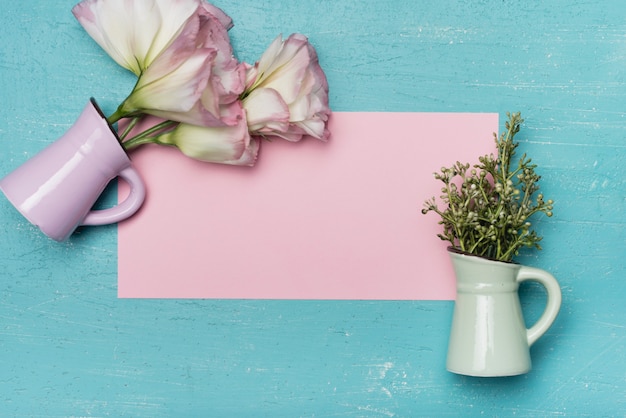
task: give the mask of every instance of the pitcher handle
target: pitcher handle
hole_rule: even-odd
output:
[[[556,279],[549,273],[543,270],[536,268],[522,266],[517,276],[517,281],[521,283],[528,280],[537,282],[544,286],[547,292],[547,304],[543,313],[539,319],[532,327],[527,330],[527,335],[528,345],[530,346],[540,338],[550,327],[556,318],[561,306],[562,296],[560,287]]]
[[[82,225],[102,225],[116,223],[128,218],[131,216],[140,208],[144,201],[146,193],[144,183],[136,170],[132,167],[127,167],[119,173],[119,177],[125,180],[130,186],[130,193],[124,201],[113,207],[101,210],[93,210],[89,212],[82,223]]]

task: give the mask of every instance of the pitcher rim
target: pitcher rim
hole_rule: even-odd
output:
[[[519,266],[520,264],[516,262],[512,261],[505,261],[485,256],[475,254],[462,250],[457,247],[451,245],[447,247],[447,251],[450,253],[459,255],[464,256],[473,257],[487,261],[498,263],[500,263],[511,266]]]
[[[116,141],[128,159],[130,157],[126,149],[123,147],[122,142],[117,132],[113,127],[112,124],[108,121],[106,116],[98,104],[94,97],[90,97],[90,102],[94,108],[101,117],[108,127],[109,129],[116,139]]]

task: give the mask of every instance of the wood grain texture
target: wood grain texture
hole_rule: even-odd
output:
[[[0,203],[0,416],[303,416],[390,417],[435,416],[622,416],[626,410],[626,272],[625,262],[626,186],[622,170],[626,162],[626,4],[620,1],[558,0],[547,3],[500,0],[467,1],[353,0],[215,1],[235,19],[231,35],[239,58],[253,63],[278,33],[305,32],[317,48],[331,87],[331,105],[337,111],[521,112],[525,118],[521,148],[539,164],[545,195],[556,200],[555,216],[538,224],[545,237],[543,253],[523,256],[519,261],[549,270],[562,282],[564,306],[553,328],[532,349],[534,371],[527,375],[503,379],[475,379],[448,374],[444,364],[452,302],[270,301],[212,300],[173,301],[116,299],[116,227],[84,228],[65,245],[49,241],[19,216],[4,198]],[[66,131],[91,95],[110,113],[132,87],[133,79],[110,60],[81,29],[70,13],[74,0],[3,2],[0,22],[0,176],[5,174]],[[544,297],[540,287],[525,286],[521,294],[529,322],[539,315]],[[111,205],[113,193],[107,194],[100,204]]]

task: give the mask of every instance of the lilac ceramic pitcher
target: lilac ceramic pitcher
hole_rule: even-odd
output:
[[[75,123],[63,136],[17,168],[0,181],[0,188],[12,204],[32,223],[40,228],[42,232],[54,240],[61,241],[67,239],[79,225],[99,225],[115,223],[130,217],[139,209],[145,199],[145,187],[138,173],[132,166],[116,135],[92,98]],[[130,184],[130,192],[125,200],[116,206],[102,210],[91,210],[92,207],[109,182],[116,177],[120,177]]]

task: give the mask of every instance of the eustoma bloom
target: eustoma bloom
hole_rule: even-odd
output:
[[[281,137],[291,141],[297,141],[307,136],[326,141],[330,134],[327,127],[330,110],[328,104],[328,84],[324,73],[319,64],[317,54],[306,37],[300,34],[292,34],[284,43],[281,36],[276,38],[254,67],[248,67],[246,78],[246,90],[244,94],[244,106],[248,113],[248,122],[251,132],[256,135]]]
[[[108,119],[110,123],[120,122],[120,137],[126,150],[147,143],[177,146],[185,155],[204,161],[241,165],[254,165],[262,137],[280,137],[293,141],[309,136],[323,140],[329,137],[327,125],[330,112],[328,104],[328,85],[313,48],[304,36],[295,33],[284,42],[278,37],[255,66],[239,62],[234,56],[228,33],[233,21],[220,9],[202,0],[84,0],[73,8],[74,15],[89,34],[118,64],[138,76],[136,86]]]

